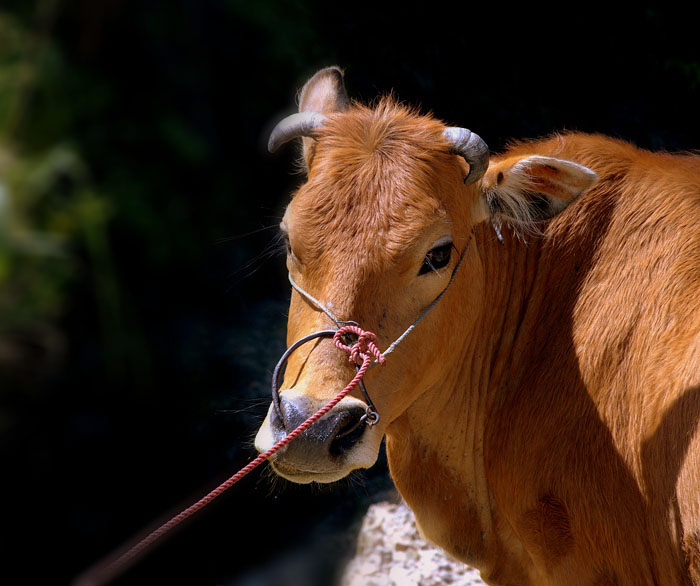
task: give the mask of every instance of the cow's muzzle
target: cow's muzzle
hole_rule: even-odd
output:
[[[332,482],[344,477],[354,469],[370,467],[376,460],[381,435],[365,423],[367,405],[359,399],[347,396],[330,411],[291,442],[277,452],[271,459],[271,467],[279,474],[289,480],[300,483],[317,482]],[[280,410],[271,406],[266,419],[258,433],[255,442],[258,451],[263,452],[298,426],[319,408],[319,404],[303,392],[296,390],[285,390],[280,393]]]
[[[362,436],[366,426],[363,426],[366,410],[363,406],[355,405],[349,407],[338,405],[329,413],[305,431],[294,441],[287,446],[287,459],[294,459],[294,450],[302,451],[307,460],[318,457],[327,458],[337,458],[353,447]],[[305,421],[308,415],[305,411],[298,408],[294,401],[283,397],[281,401],[281,418],[275,409],[271,413],[271,424],[274,435],[282,437]]]

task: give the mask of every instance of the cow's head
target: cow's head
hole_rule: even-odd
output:
[[[330,68],[318,72],[304,87],[300,96],[300,113],[282,121],[271,135],[271,148],[301,135],[307,180],[293,196],[280,227],[288,248],[287,267],[295,282],[328,307],[341,320],[352,320],[377,334],[381,351],[394,341],[444,289],[461,254],[465,255],[454,283],[443,299],[387,359],[386,365],[371,369],[364,379],[381,418],[376,426],[355,425],[367,408],[359,393],[344,398],[331,412],[276,455],[271,465],[281,475],[295,482],[331,482],[375,463],[382,437],[418,397],[430,391],[440,400],[439,388],[454,386],[452,367],[472,342],[470,332],[488,298],[481,253],[473,238],[475,226],[482,222],[507,222],[525,231],[561,210],[595,181],[595,175],[584,167],[568,161],[539,156],[501,160],[488,166],[488,149],[476,135],[446,125],[385,98],[374,107],[349,104],[340,69]],[[256,437],[256,449],[264,451],[334,397],[355,374],[347,356],[326,338],[305,344],[291,355],[281,387],[280,414],[273,406]],[[294,290],[289,311],[287,344],[310,333],[335,326],[325,314]]]

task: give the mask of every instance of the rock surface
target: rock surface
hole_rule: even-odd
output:
[[[429,544],[419,535],[412,512],[405,504],[397,504],[382,502],[371,506],[363,521],[357,544],[357,553],[346,569],[342,577],[341,586],[471,586],[484,584],[477,571],[454,559],[438,548]]]

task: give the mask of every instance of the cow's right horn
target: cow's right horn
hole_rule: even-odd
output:
[[[449,127],[444,130],[443,136],[451,143],[453,152],[462,156],[471,168],[463,183],[472,183],[481,178],[488,168],[489,156],[489,149],[485,142],[476,134],[465,128],[453,127]]]
[[[274,152],[283,144],[297,137],[313,137],[316,129],[322,126],[326,119],[326,116],[317,112],[304,111],[289,116],[280,121],[275,127],[271,133],[268,143],[268,149],[270,153]]]

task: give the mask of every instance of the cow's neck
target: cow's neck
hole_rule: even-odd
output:
[[[503,400],[499,395],[507,378],[520,375],[527,357],[521,346],[528,337],[528,328],[533,327],[539,308],[528,305],[529,293],[545,278],[539,269],[540,246],[536,238],[526,246],[509,236],[505,245],[499,245],[493,233],[487,229],[478,229],[475,235],[475,265],[469,269],[482,271],[488,297],[483,305],[484,310],[470,336],[462,336],[449,364],[444,364],[444,378],[414,403],[387,431],[387,452],[392,475],[398,489],[416,514],[418,523],[425,536],[457,557],[478,567],[485,574],[522,573],[521,566],[504,552],[503,529],[495,530],[494,525],[498,521],[486,475],[484,456],[488,418]],[[497,558],[499,568],[489,567]]]

